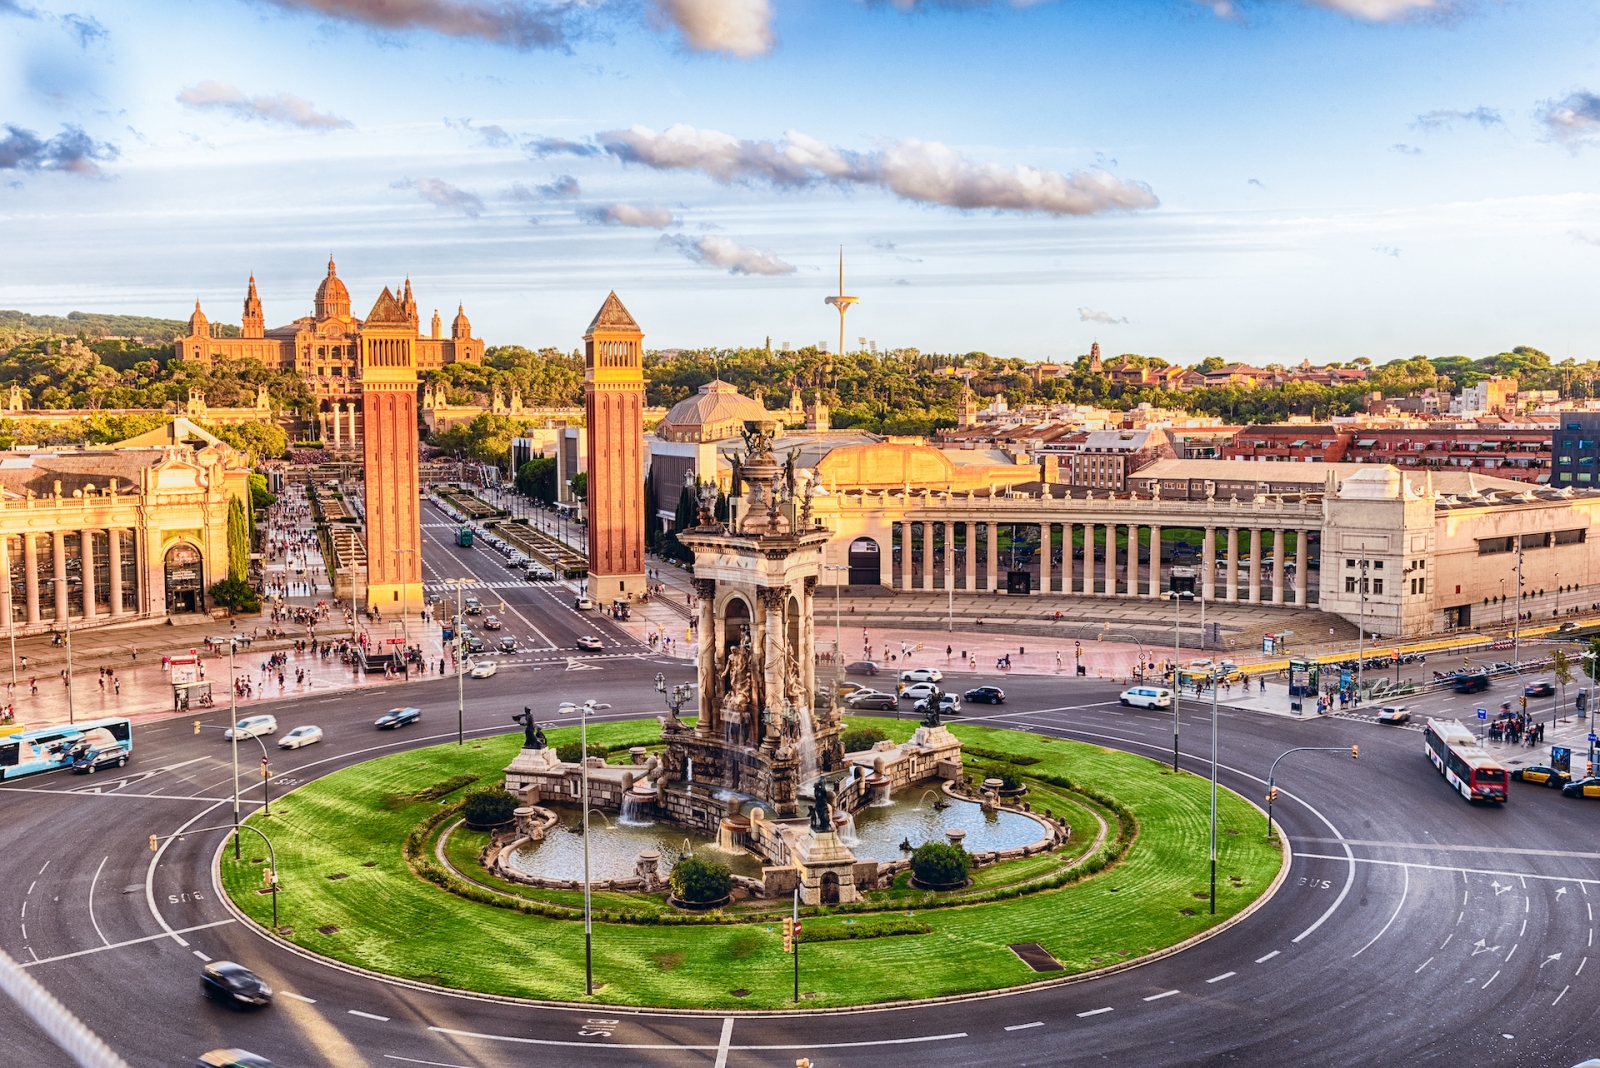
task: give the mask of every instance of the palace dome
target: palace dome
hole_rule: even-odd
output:
[[[711,442],[734,437],[741,432],[746,420],[775,419],[759,401],[741,395],[733,385],[718,378],[701,386],[697,394],[675,404],[657,428],[656,433],[662,440],[689,442]]]
[[[337,277],[334,261],[330,255],[327,275],[320,284],[315,295],[315,318],[322,319],[350,316],[351,297],[348,290],[343,282]]]

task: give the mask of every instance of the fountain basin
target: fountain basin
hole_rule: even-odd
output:
[[[672,865],[688,852],[705,852],[708,858],[727,866],[735,874],[760,879],[762,861],[747,851],[727,852],[718,849],[714,838],[659,821],[637,825],[619,821],[609,825],[592,813],[589,840],[591,878],[595,881],[633,879],[640,853],[651,849],[659,853],[661,876],[669,875]],[[583,840],[580,811],[574,807],[547,805],[559,818],[540,841],[529,841],[502,855],[502,863],[515,871],[548,880],[583,880]]]

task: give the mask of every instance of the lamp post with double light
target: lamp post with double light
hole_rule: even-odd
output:
[[[587,734],[587,720],[592,713],[611,708],[610,703],[600,703],[590,699],[580,705],[564,701],[558,708],[558,714],[578,714],[580,718],[580,749],[582,828],[584,867],[584,928],[585,952],[586,996],[593,996],[592,945],[592,916],[589,837],[589,788]]]

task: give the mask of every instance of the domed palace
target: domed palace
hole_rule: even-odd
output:
[[[325,274],[315,293],[313,311],[280,327],[266,328],[263,307],[251,274],[243,306],[240,337],[218,337],[197,301],[189,323],[188,335],[175,341],[176,357],[209,365],[218,359],[250,359],[276,369],[301,373],[317,394],[332,398],[356,395],[360,391],[351,383],[358,366],[363,320],[353,317],[350,291],[338,276],[331,256]],[[417,307],[409,278],[395,291],[404,316],[418,336],[413,346],[418,371],[437,369],[451,363],[481,364],[484,342],[471,336],[470,322],[459,304],[447,338],[438,310],[433,311],[430,334],[422,335]],[[393,326],[385,326],[385,337],[392,337]]]

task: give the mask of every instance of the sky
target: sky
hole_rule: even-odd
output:
[[[1600,3],[1528,0],[568,0],[0,0],[0,307],[55,314],[78,310],[186,317],[197,298],[213,320],[238,322],[246,278],[254,272],[270,326],[307,314],[331,253],[361,315],[383,288],[411,278],[424,318],[463,306],[486,343],[573,348],[609,289],[616,289],[655,348],[837,343],[838,256],[851,295],[846,344],[1043,359],[1132,351],[1184,364],[1212,356],[1262,363],[1492,354],[1523,343],[1577,361],[1600,358],[1600,68]]]

